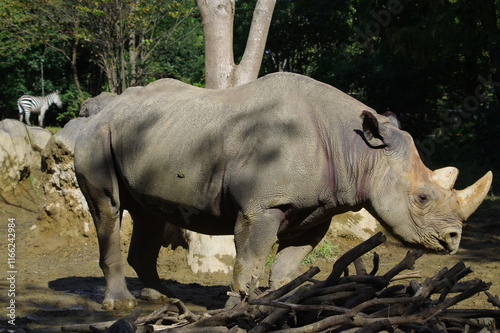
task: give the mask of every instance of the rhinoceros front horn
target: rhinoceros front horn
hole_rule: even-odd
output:
[[[493,176],[491,171],[489,171],[480,179],[475,183],[467,188],[457,192],[458,201],[460,205],[460,209],[464,219],[467,219],[479,206],[482,202],[486,196],[490,188],[492,181]]]
[[[459,171],[457,168],[453,167],[447,167],[439,169],[438,169],[434,171],[432,177],[435,182],[443,188],[451,190],[453,187],[457,178]]]

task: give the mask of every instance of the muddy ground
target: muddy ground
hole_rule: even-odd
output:
[[[0,328],[12,332],[45,332],[60,331],[61,326],[77,323],[90,323],[117,319],[128,313],[118,311],[102,311],[100,307],[105,285],[98,263],[98,252],[96,240],[92,238],[66,239],[48,234],[36,232],[37,215],[43,200],[28,183],[16,193],[0,196]],[[415,269],[421,271],[423,276],[433,276],[442,266],[451,267],[458,261],[464,261],[467,266],[473,266],[474,272],[465,279],[479,278],[493,283],[489,291],[496,295],[500,294],[500,200],[489,199],[471,219],[465,227],[461,248],[456,255],[426,254],[418,260]],[[213,309],[223,307],[231,277],[224,274],[192,274],[186,263],[186,250],[178,248],[174,251],[165,247],[160,253],[159,264],[160,275],[181,300],[194,310]],[[387,242],[375,250],[380,256],[380,274],[384,273],[402,259],[409,249],[390,237]],[[320,278],[326,277],[330,272],[334,259],[359,242],[351,237],[338,237],[330,241],[338,245],[334,258],[318,260],[310,264],[321,268]],[[15,219],[15,262],[10,262],[15,266],[9,267],[8,256],[8,223],[11,218]],[[493,309],[483,293],[459,304],[460,308]],[[130,290],[137,295],[140,291],[141,285],[132,269],[127,265],[126,274]],[[162,305],[138,301],[145,315]],[[13,300],[15,307],[15,325],[10,324],[8,314],[13,310],[8,308]],[[303,265],[300,269],[304,271],[311,265]],[[15,282],[7,279],[14,274]],[[124,250],[128,241],[124,241]],[[370,260],[369,254],[365,259]]]

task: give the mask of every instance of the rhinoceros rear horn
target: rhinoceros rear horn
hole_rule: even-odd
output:
[[[460,205],[460,209],[463,217],[466,219],[477,209],[482,202],[486,196],[490,188],[492,181],[493,175],[491,171],[489,171],[480,179],[475,183],[467,188],[457,192],[457,197]]]

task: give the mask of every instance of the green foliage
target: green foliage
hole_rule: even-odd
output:
[[[144,85],[162,77],[173,77],[189,83],[201,85],[203,78],[203,43],[201,23],[196,14],[194,1],[164,1],[156,0],[124,1],[117,2],[105,0],[0,0],[0,118],[17,118],[17,99],[24,94],[41,96],[57,89],[61,92],[64,105],[64,110],[50,109],[46,120],[49,125],[61,126],[78,113],[80,105],[88,96],[96,96],[102,91],[121,91],[131,85]]]
[[[329,240],[324,240],[310,252],[302,262],[301,264],[310,264],[319,259],[329,260],[333,260],[334,256],[340,252],[337,245],[333,245]]]
[[[56,117],[57,123],[62,125],[62,126],[70,120],[78,116],[81,106],[85,100],[91,96],[87,93],[79,94],[75,89],[74,85],[71,85],[68,90],[61,93],[61,99],[64,104],[63,111],[58,111]]]
[[[478,161],[478,169],[486,167],[500,170],[500,156],[496,148],[500,143],[500,0],[409,1],[401,0],[372,1],[368,0],[277,0],[260,74],[283,70],[304,74],[333,85],[359,99],[380,112],[391,110],[399,116],[405,129],[414,137],[426,163],[436,166],[474,159]],[[156,0],[126,1],[92,0],[0,0],[0,117],[17,118],[17,99],[23,94],[43,95],[58,88],[63,94],[64,110],[52,110],[48,124],[59,126],[77,114],[79,106],[86,97],[98,95],[102,90],[121,91],[129,86],[146,84],[163,77],[172,77],[197,86],[203,86],[203,41],[201,21],[194,1]],[[237,0],[234,38],[236,62],[244,50],[256,0]]]

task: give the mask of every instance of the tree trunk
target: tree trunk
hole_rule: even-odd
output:
[[[77,37],[74,37],[72,43],[70,43],[71,54],[69,55],[64,49],[56,47],[56,46],[48,42],[46,44],[47,46],[56,51],[61,53],[66,59],[70,64],[72,75],[73,80],[79,97],[83,96],[83,94],[79,80],[79,77],[77,65],[77,59],[79,40]]]
[[[113,54],[105,51],[101,56],[102,62],[101,66],[106,75],[110,92],[113,93],[118,94],[120,93],[119,89],[119,85],[116,67],[116,61],[114,61],[115,58]]]
[[[235,4],[235,0],[196,0],[201,13],[204,30],[205,54],[205,66],[206,88],[217,89],[222,89],[243,84],[256,79],[260,68],[272,14],[276,0],[258,0],[254,12],[248,39],[244,54],[240,64],[235,66],[233,50],[233,31]],[[193,272],[220,272],[229,273],[234,263],[235,252],[233,236],[211,236],[199,234],[186,230],[181,235],[179,229],[174,233],[169,227],[165,232],[165,244],[177,244],[176,239],[183,238],[189,245],[188,264]],[[221,258],[226,258],[222,262]]]
[[[72,51],[70,63],[72,72],[73,80],[74,81],[77,92],[80,99],[82,98],[83,94],[79,80],[79,76],[77,66],[77,51],[79,42],[79,38],[75,38],[72,47]],[[83,103],[83,101],[80,102]]]
[[[233,26],[234,20],[235,0],[196,0],[201,13],[204,32],[205,60],[205,66],[206,88],[215,89],[223,89],[232,86],[232,77],[234,69],[233,40]]]
[[[196,0],[202,16],[204,32],[205,52],[205,67],[206,87],[213,89],[222,89],[247,83],[257,78],[260,68],[270,23],[276,0],[258,0],[254,12],[251,26],[244,54],[240,64],[236,65],[234,61],[233,46],[233,31],[235,4],[235,0]]]
[[[237,86],[250,82],[257,79],[261,65],[266,43],[272,16],[276,2],[276,0],[258,0],[254,11],[248,39],[243,57],[239,65],[236,67],[234,85]]]
[[[131,28],[131,30],[129,36],[129,52],[130,74],[130,86],[135,86],[137,83],[137,55],[138,55],[136,43],[136,35],[135,28]]]

